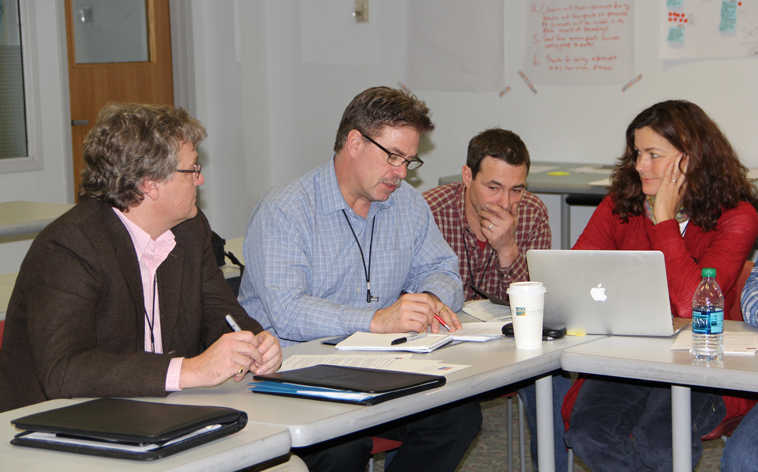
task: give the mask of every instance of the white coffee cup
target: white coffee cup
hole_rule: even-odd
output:
[[[536,349],[541,347],[542,343],[543,312],[544,306],[544,296],[546,289],[542,282],[534,281],[511,283],[507,291],[509,295],[515,342],[517,349]]]

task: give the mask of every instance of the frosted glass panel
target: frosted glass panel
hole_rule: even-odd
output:
[[[0,0],[0,159],[24,157],[28,156],[27,141],[24,77],[19,19],[18,0]]]
[[[141,62],[149,60],[146,6],[145,0],[72,0],[72,12],[74,29],[75,63]]]

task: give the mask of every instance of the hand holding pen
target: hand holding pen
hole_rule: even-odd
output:
[[[282,360],[281,348],[277,339],[267,331],[262,331],[254,336],[253,342],[258,354],[247,367],[241,367],[236,375],[241,378],[247,369],[256,374],[264,374],[273,372],[277,370],[281,364]],[[241,329],[232,316],[227,313],[225,319],[230,328],[235,332],[240,332]]]
[[[450,331],[454,331],[460,328],[460,324],[456,316],[435,295],[428,293],[410,293],[404,292],[396,302],[385,308],[376,311],[370,325],[371,331],[379,333],[398,332],[425,332],[429,327],[433,333],[439,332],[439,325],[445,326]]]

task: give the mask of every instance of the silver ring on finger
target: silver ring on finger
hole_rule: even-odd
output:
[[[495,227],[494,226],[491,222],[488,226],[488,229],[491,230]]]

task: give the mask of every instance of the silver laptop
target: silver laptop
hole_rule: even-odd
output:
[[[646,336],[670,336],[676,333],[670,307],[664,257],[661,251],[583,250],[528,250],[527,260],[531,280],[544,282],[546,288],[544,314],[544,326],[552,327],[566,326],[567,330],[583,331],[587,334],[639,335]]]

